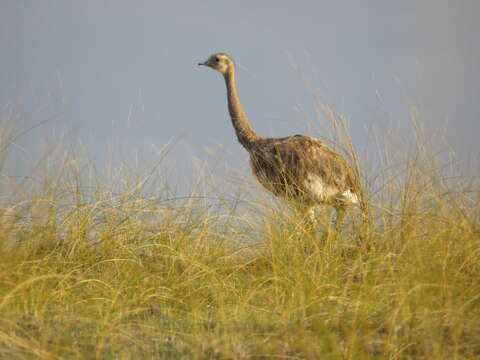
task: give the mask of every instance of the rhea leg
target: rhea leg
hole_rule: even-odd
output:
[[[306,210],[306,214],[305,216],[308,222],[311,226],[314,229],[317,223],[317,220],[315,216],[315,209],[314,207],[310,207]]]
[[[340,233],[341,229],[341,226],[346,215],[346,207],[343,205],[339,205],[335,207],[336,211],[336,218],[334,224],[335,231],[337,234]]]
[[[304,227],[309,231],[314,232],[316,228],[317,222],[315,215],[315,210],[313,206],[300,205],[296,204],[295,208],[296,208],[297,215],[298,215]]]

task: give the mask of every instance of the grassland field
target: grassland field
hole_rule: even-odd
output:
[[[403,160],[398,175],[384,178],[382,185],[369,190],[371,202],[370,220],[366,228],[353,208],[340,234],[333,234],[323,209],[319,209],[319,229],[312,233],[297,214],[289,210],[288,205],[274,200],[255,200],[243,194],[212,194],[219,205],[212,211],[196,191],[177,197],[161,186],[153,197],[142,192],[142,179],[127,179],[114,187],[107,182],[83,183],[81,173],[70,155],[41,164],[28,182],[15,181],[2,171],[0,217],[0,359],[392,359],[480,359],[480,195],[479,177],[453,177],[424,150],[421,143]]]

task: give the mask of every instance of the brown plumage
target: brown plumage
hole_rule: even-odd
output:
[[[320,204],[332,205],[337,209],[337,215],[336,226],[338,227],[343,219],[346,206],[350,204],[359,204],[361,200],[361,192],[359,180],[356,174],[344,158],[332,150],[319,140],[308,136],[297,135],[281,138],[263,138],[257,135],[251,127],[240,103],[235,84],[235,67],[233,62],[225,53],[212,54],[208,60],[198,64],[207,66],[222,73],[226,82],[228,107],[232,123],[235,129],[238,140],[249,153],[253,174],[266,189],[277,196],[285,198],[313,216],[313,207]]]

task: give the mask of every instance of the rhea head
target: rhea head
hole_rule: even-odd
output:
[[[225,75],[232,67],[233,66],[233,62],[226,54],[222,53],[218,53],[211,55],[206,61],[198,63],[198,65],[202,65],[207,66]]]

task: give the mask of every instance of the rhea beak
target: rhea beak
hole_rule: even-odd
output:
[[[199,62],[198,65],[201,66],[201,65],[206,66],[207,65],[206,62]]]

